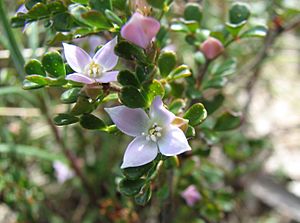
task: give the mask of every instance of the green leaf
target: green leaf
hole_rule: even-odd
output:
[[[42,88],[46,85],[41,85],[30,81],[25,79],[23,82],[23,86],[22,86],[24,90],[30,90]]]
[[[42,150],[42,149],[36,147],[25,145],[18,145],[0,144],[0,153],[14,153],[18,155],[20,155],[20,157],[32,157],[48,161],[52,161],[59,160],[63,162],[66,162],[66,159],[61,155],[56,154],[58,153],[54,153],[51,151]]]
[[[147,0],[148,3],[152,6],[159,9],[163,9],[165,5],[165,0]]]
[[[82,14],[81,15],[84,20],[84,22],[92,27],[95,27],[101,29],[108,29],[112,27],[110,23],[108,21],[105,15],[102,13],[98,11],[93,10]]]
[[[168,75],[168,79],[173,80],[174,80],[187,77],[192,75],[190,68],[186,65],[181,65],[176,68]]]
[[[172,102],[169,106],[169,109],[172,113],[177,114],[183,110],[185,108],[186,104],[185,100],[184,100],[180,98],[176,99],[173,101]]]
[[[219,138],[216,132],[210,129],[206,128],[202,128],[201,131],[203,139],[205,140],[208,145],[217,144],[215,143],[219,142]]]
[[[192,126],[190,125],[189,124],[185,134],[187,138],[190,138],[195,137],[196,133],[195,128]]]
[[[134,199],[135,199],[135,203],[141,206],[145,206],[150,200],[152,195],[152,191],[150,185],[147,185],[144,189],[143,187],[143,191],[137,195],[136,195]]]
[[[57,14],[59,13],[66,12],[68,10],[66,6],[60,1],[54,1],[52,2],[48,2],[47,5],[48,10],[53,14]]]
[[[211,152],[211,148],[209,147],[204,147],[206,148],[201,148],[194,150],[193,151],[193,155],[198,155],[202,157],[207,157],[209,156]]]
[[[208,100],[203,100],[202,102],[204,105],[207,111],[207,112],[209,115],[216,111],[217,109],[221,107],[223,103],[225,98],[224,97],[222,94],[219,94],[215,96],[212,99]]]
[[[189,33],[189,29],[186,24],[185,24],[181,21],[176,21],[172,22],[172,23],[170,27],[171,30],[176,32]]]
[[[123,26],[124,23],[121,18],[116,15],[115,13],[110,10],[106,9],[105,12],[106,17],[112,22],[120,26],[120,27]]]
[[[237,67],[237,63],[236,59],[229,59],[224,62],[220,64],[218,64],[212,68],[211,73],[212,73],[214,77],[223,77],[228,76],[236,72]]]
[[[55,28],[56,31],[64,32],[69,31],[71,30],[74,24],[74,20],[72,16],[68,13],[67,12],[63,13],[60,13],[53,16],[53,26],[51,27]]]
[[[147,63],[147,59],[143,49],[130,43],[125,41],[121,41],[116,45],[115,50],[116,55],[128,60],[137,60],[143,63]]]
[[[241,125],[242,119],[241,114],[239,113],[225,112],[219,117],[218,118],[215,124],[213,129],[216,131],[225,131],[232,130],[239,127]]]
[[[228,79],[225,77],[220,76],[216,76],[209,80],[205,81],[202,87],[203,87],[203,89],[213,88],[218,89],[222,88],[223,87],[224,87],[227,82]]]
[[[82,4],[88,4],[89,0],[71,0],[72,2]]]
[[[237,24],[226,23],[226,28],[230,33],[233,37],[237,37],[240,31],[244,26],[247,22],[246,20],[242,22]]]
[[[256,37],[261,38],[266,36],[268,31],[267,27],[262,25],[258,25],[258,26],[253,27],[241,34],[240,38],[249,38]]]
[[[149,80],[149,78],[157,73],[157,71],[154,65],[150,64],[146,66],[142,65],[138,65],[136,68],[136,75],[140,83],[145,82],[143,81]]]
[[[79,94],[81,90],[81,88],[72,88],[66,91],[61,95],[60,99],[62,102],[63,103],[68,104],[75,103],[77,101]]]
[[[133,73],[128,70],[122,70],[124,71],[120,71],[118,75],[117,79],[120,84],[124,86],[128,86],[139,87],[139,82],[136,77],[134,73]]]
[[[202,10],[199,4],[195,3],[188,3],[185,8],[184,13],[184,18],[187,20],[194,20],[200,23],[202,19]]]
[[[90,113],[94,108],[94,104],[91,102],[85,97],[78,97],[77,101],[74,107],[72,108],[71,113],[71,114],[76,116],[79,115],[83,114],[84,113]]]
[[[49,12],[47,6],[44,4],[39,2],[37,3],[30,9],[26,15],[33,19],[38,19],[49,16]]]
[[[194,126],[201,124],[206,118],[207,116],[207,112],[204,107],[203,104],[199,103],[195,103],[197,104],[193,104],[184,115],[183,118],[188,119],[189,121],[189,125]]]
[[[140,108],[145,107],[147,106],[147,102],[145,98],[137,88],[130,86],[126,86],[122,88],[120,94],[120,99],[123,104],[128,107],[133,108]]]
[[[28,75],[27,74],[26,79],[29,81],[37,84],[41,86],[46,86],[48,83],[47,79],[46,78],[46,77],[38,75]]]
[[[136,167],[132,167],[121,169],[123,174],[125,175],[125,177],[131,180],[135,180],[138,179],[147,173],[153,166],[153,162],[140,166]]]
[[[56,34],[53,38],[48,41],[47,42],[48,45],[52,45],[60,43],[61,45],[61,42],[67,41],[71,41],[74,37],[73,34],[69,34],[71,33],[64,35],[64,34],[59,32],[59,33]]]
[[[171,87],[171,95],[174,97],[178,98],[182,97],[183,94],[185,90],[185,85],[184,87],[183,83],[179,83],[173,82],[168,85]],[[168,86],[167,84],[166,86]]]
[[[26,74],[30,75],[31,74],[35,74],[43,76],[46,76],[46,74],[45,70],[40,61],[35,59],[32,59],[28,61],[25,66],[25,70]]]
[[[91,6],[92,6],[92,8],[96,9],[96,10],[104,12],[107,9],[112,10],[112,1],[110,0],[91,0],[89,1]]]
[[[79,118],[75,116],[68,114],[64,113],[60,113],[62,114],[59,114],[53,119],[55,124],[59,126],[68,125],[76,123],[79,121]]]
[[[234,24],[238,24],[242,22],[243,22],[248,19],[251,13],[250,14],[249,6],[247,4],[238,2],[239,3],[236,3],[230,8],[229,13],[229,19],[230,23]]]
[[[122,179],[119,184],[119,189],[121,193],[127,196],[133,196],[138,194],[141,190],[145,183],[145,180],[143,179],[131,180],[124,178],[126,179]]]
[[[61,56],[59,52],[55,51],[53,52],[49,52],[44,55],[42,59],[42,63],[45,69],[51,76],[56,77],[65,76],[66,74],[65,66]]]
[[[165,92],[163,85],[157,80],[154,79],[151,84],[145,87],[145,92],[146,92],[149,104],[151,104],[152,100],[157,96],[161,96],[161,98],[164,96]]]
[[[35,4],[39,3],[43,3],[45,1],[43,0],[26,0],[25,3],[25,5],[26,9],[30,10]]]
[[[47,77],[44,79],[46,79],[49,86],[59,87],[64,85],[68,83],[67,79],[66,81],[64,77],[60,77],[56,78]]]
[[[197,63],[201,65],[205,64],[206,60],[206,59],[203,53],[199,51],[198,51],[194,54],[194,58]]]
[[[159,57],[158,61],[158,65],[160,72],[161,76],[163,77],[167,77],[171,71],[175,68],[177,62],[177,58],[175,53],[170,51],[166,51],[168,52],[163,52]]]
[[[102,120],[95,116],[91,114],[83,114],[80,118],[80,123],[83,128],[94,130],[92,129],[102,129],[106,127],[105,123]]]
[[[24,27],[26,24],[26,18],[27,17],[23,16],[18,15],[20,16],[15,16],[11,18],[11,25],[13,28],[17,28]]]

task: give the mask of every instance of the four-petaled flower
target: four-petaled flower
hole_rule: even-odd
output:
[[[185,189],[181,194],[181,195],[185,200],[189,207],[190,206],[194,206],[196,202],[200,200],[201,198],[201,196],[197,189],[195,185],[191,185]]]
[[[100,83],[106,83],[114,81],[118,81],[117,80],[118,71],[111,71],[116,65],[118,61],[118,56],[115,55],[114,50],[117,43],[117,37],[116,37],[104,45],[101,49],[97,51],[97,52],[92,59],[82,48],[69,44],[63,42],[63,46],[66,59],[71,68],[76,72],[68,75],[67,75],[66,79],[81,83],[87,84]]]
[[[137,12],[135,12],[126,24],[122,27],[121,32],[121,36],[125,39],[145,49],[147,48],[160,29],[160,23],[155,19],[151,17],[144,16],[141,14]]]
[[[59,183],[63,183],[69,179],[72,179],[70,178],[74,177],[74,173],[68,166],[63,163],[59,161],[55,161],[54,160],[53,167],[55,171],[55,175]]]
[[[124,133],[135,138],[128,146],[126,150],[121,168],[124,168],[140,166],[148,163],[154,160],[159,152],[166,156],[172,156],[180,154],[191,149],[183,131],[178,127],[172,124],[172,122],[177,119],[175,115],[164,107],[161,97],[157,96],[153,101],[150,108],[149,115],[141,108],[132,109],[125,106],[118,106],[111,108],[105,108],[105,110],[119,129]]]

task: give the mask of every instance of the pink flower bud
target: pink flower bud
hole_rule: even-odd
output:
[[[137,45],[145,49],[147,48],[160,29],[160,23],[155,19],[151,17],[144,16],[141,14],[137,12],[135,12],[127,23],[122,27],[121,32],[121,36],[128,41]]]
[[[195,186],[196,185],[191,185],[185,189],[181,194],[181,195],[185,200],[189,207],[190,206],[194,206],[196,202],[200,200],[201,199],[201,195],[200,194]]]
[[[223,51],[224,49],[223,45],[218,39],[211,37],[210,37],[202,43],[201,47],[201,51],[203,52],[207,59],[211,60],[215,58],[220,55]]]

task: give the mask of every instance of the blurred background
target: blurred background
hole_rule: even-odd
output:
[[[190,176],[190,168],[200,165],[198,174],[206,175],[214,185],[223,185],[231,181],[230,193],[218,198],[222,204],[222,219],[206,222],[250,222],[269,223],[300,222],[300,43],[300,0],[254,0],[245,2],[249,4],[252,14],[249,24],[266,24],[272,29],[276,24],[296,21],[291,28],[271,39],[264,55],[260,55],[266,44],[264,39],[242,39],[229,47],[225,54],[237,57],[238,63],[237,73],[230,80],[221,93],[227,97],[224,106],[243,113],[244,121],[240,128],[221,137],[224,147],[214,142],[209,149],[209,158],[203,157],[191,164],[184,164],[181,176]],[[122,148],[130,141],[129,137],[121,135],[116,139],[113,135],[83,129],[78,125],[56,128],[51,120],[55,114],[69,110],[71,105],[60,105],[60,96],[63,90],[59,88],[48,88],[31,91],[22,90],[23,72],[14,59],[15,55],[10,52],[5,29],[2,22],[0,29],[0,213],[0,223],[22,222],[136,222],[135,212],[140,213],[140,209],[131,207],[116,191],[116,183],[121,175],[119,165],[123,152]],[[50,48],[61,50],[60,44],[48,45],[47,43],[53,36],[42,21],[32,23],[23,30],[19,28],[12,31],[26,63],[31,58],[38,58]],[[87,196],[82,196],[83,190],[79,180],[64,162],[65,158],[62,150],[69,147],[77,157],[78,166],[84,166],[85,174],[101,195],[101,204],[96,208],[90,208]],[[203,26],[215,29],[227,19],[227,12],[233,1],[209,0],[211,1],[189,1],[200,3],[204,9]],[[172,37],[174,50],[179,52],[180,60],[194,68],[196,63],[190,55],[191,49],[180,34],[174,33]],[[104,40],[100,35],[76,40],[78,44],[87,50],[93,50],[91,46],[103,44]],[[12,18],[23,3],[22,1],[1,0],[7,17]],[[173,15],[182,15],[184,6],[188,1],[175,0],[172,10]],[[188,219],[187,207],[183,207],[178,214],[178,222]],[[149,222],[154,222],[150,216],[155,214],[155,208],[151,208],[146,215]],[[101,109],[97,113],[106,120],[110,120]],[[224,172],[231,172],[236,171],[230,178],[224,178]],[[213,215],[217,212],[213,208],[204,213]],[[176,203],[185,203],[178,195]],[[57,135],[58,131],[66,142],[62,142]],[[45,98],[43,106],[39,103],[40,98]],[[159,190],[162,195],[165,190]],[[246,144],[244,138],[249,139]]]

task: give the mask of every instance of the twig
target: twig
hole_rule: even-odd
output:
[[[255,85],[261,74],[262,66],[265,61],[268,57],[269,53],[269,51],[278,37],[283,33],[287,31],[289,31],[299,26],[300,26],[300,16],[297,16],[296,18],[292,20],[288,23],[283,26],[276,26],[275,30],[270,30],[266,38],[265,43],[263,47],[254,60],[244,69],[243,68],[243,73],[245,74],[252,71],[252,74],[248,80],[246,86],[246,90],[248,93],[248,98],[244,108],[244,114],[247,115],[250,106],[253,98],[253,90]]]
[[[208,69],[209,63],[210,65],[210,60],[207,60],[207,61],[201,69],[199,70],[197,79],[196,80],[196,88],[199,89],[202,83],[206,73]]]

